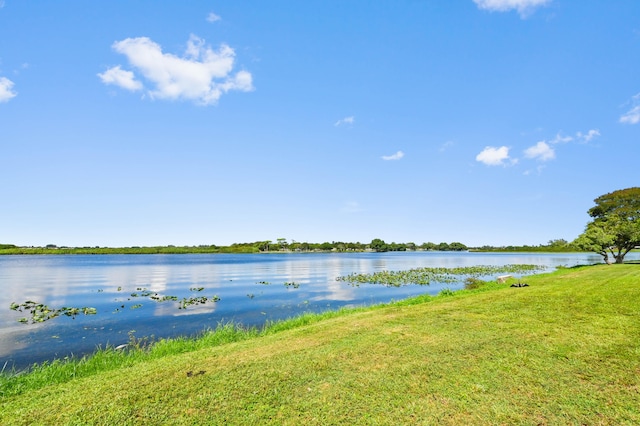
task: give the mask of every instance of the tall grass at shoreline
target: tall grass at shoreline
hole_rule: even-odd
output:
[[[345,308],[317,313],[306,313],[285,320],[268,322],[262,327],[247,327],[231,322],[218,324],[217,328],[206,330],[194,337],[183,336],[155,341],[146,337],[139,338],[130,333],[128,343],[122,347],[108,346],[104,348],[99,347],[94,353],[79,358],[69,357],[34,364],[24,371],[7,370],[6,365],[0,371],[0,398],[19,394],[44,387],[103,372],[127,367],[165,357],[182,354],[199,350],[277,333],[315,323],[320,321],[369,309],[379,308],[389,304],[381,304],[373,306],[357,308]],[[423,295],[404,301],[391,303],[421,303],[434,296]]]
[[[164,357],[186,353],[202,349],[273,334],[308,325],[328,319],[392,305],[403,306],[424,303],[437,297],[450,296],[451,292],[445,290],[437,296],[425,294],[397,301],[361,307],[344,308],[317,313],[304,313],[297,316],[277,321],[269,321],[262,327],[248,327],[232,322],[221,323],[212,329],[207,329],[195,336],[184,336],[155,340],[148,337],[137,337],[131,333],[127,344],[117,348],[113,346],[98,347],[94,353],[79,358],[69,357],[33,364],[28,369],[19,371],[4,368],[0,369],[0,398],[19,394],[45,386],[69,381],[75,379]],[[483,287],[490,288],[492,283],[483,283]]]
[[[640,268],[638,264],[566,268],[553,273],[525,277],[529,287],[517,288],[491,283],[470,291],[445,292],[439,297],[421,297],[381,306],[306,316],[268,326],[264,331],[235,330],[233,325],[222,325],[216,341],[158,343],[141,350],[140,359],[117,355],[134,361],[97,369],[52,383],[46,379],[0,397],[0,424],[437,424],[537,424],[640,425]],[[7,379],[21,380],[39,372],[35,372]]]

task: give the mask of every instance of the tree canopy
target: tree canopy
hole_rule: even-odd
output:
[[[595,206],[588,210],[588,214],[594,219],[587,225],[584,233],[579,236],[574,243],[582,249],[595,252],[601,254],[606,262],[610,263],[609,254],[615,259],[615,263],[623,263],[624,258],[629,251],[640,245],[640,187],[632,187],[605,194],[595,199]]]

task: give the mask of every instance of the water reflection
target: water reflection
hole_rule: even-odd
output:
[[[269,320],[278,320],[305,312],[315,312],[342,307],[387,302],[425,293],[435,294],[444,288],[458,288],[462,285],[432,283],[426,287],[412,285],[398,288],[369,285],[354,286],[336,281],[336,277],[353,273],[369,273],[385,270],[402,270],[421,267],[449,267],[524,263],[550,266],[601,263],[601,256],[585,254],[503,254],[414,252],[408,253],[210,255],[0,256],[0,282],[3,290],[0,294],[0,365],[9,364],[21,368],[35,362],[71,354],[81,355],[92,351],[99,345],[125,343],[133,329],[138,337],[152,334],[155,338],[194,334],[225,321],[234,321],[249,325],[260,325]],[[96,316],[61,317],[36,325],[21,325],[16,320],[25,315],[7,309],[12,302],[22,303],[28,299],[54,308],[91,306],[99,310]],[[190,306],[186,309],[178,309],[179,303],[174,301],[156,302],[149,297],[135,296],[143,289],[154,295],[182,298],[219,296],[220,301]],[[203,291],[192,290],[203,286]]]

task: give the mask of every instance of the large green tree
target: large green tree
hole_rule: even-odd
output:
[[[587,212],[594,219],[587,224],[585,231],[574,242],[579,248],[601,254],[606,262],[610,263],[609,254],[615,259],[615,263],[623,263],[624,258],[629,251],[640,245],[640,186],[615,191],[601,196],[594,200],[596,205]]]

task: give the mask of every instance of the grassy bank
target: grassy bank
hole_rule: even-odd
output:
[[[227,328],[231,338],[192,343],[177,350],[157,345],[156,356],[119,363],[107,360],[69,380],[60,377],[42,378],[0,399],[0,424],[435,424],[616,424],[640,424],[640,264],[573,268],[527,278],[528,287],[517,288],[495,285],[438,298],[425,298],[383,307],[328,314],[320,322],[312,317],[254,336]],[[26,377],[3,380],[2,386],[7,389]],[[46,367],[32,374],[46,374]]]

